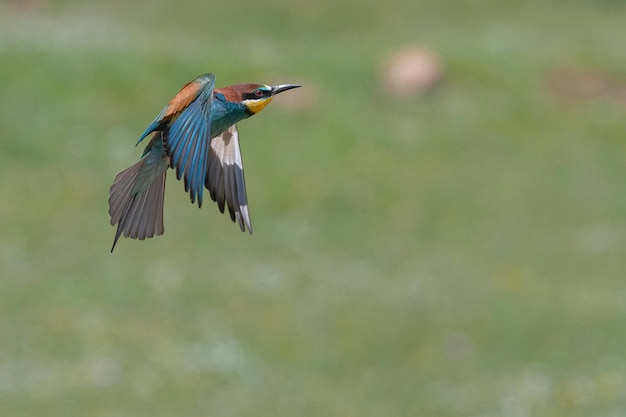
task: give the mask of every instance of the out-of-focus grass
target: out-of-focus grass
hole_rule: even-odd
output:
[[[626,226],[624,97],[618,94],[587,99],[557,97],[549,88],[549,75],[563,67],[597,70],[624,83],[624,6],[618,1],[530,2],[317,2],[187,2],[12,2],[0,4],[0,193],[0,414],[4,416],[228,415],[492,416],[619,415],[626,406],[625,314]],[[206,70],[217,73],[219,86],[240,82],[301,82],[313,97],[307,107],[291,109],[278,98],[264,113],[239,125],[255,236],[244,235],[211,205],[199,210],[190,205],[180,183],[170,175],[166,199],[166,235],[143,243],[123,239],[113,255],[108,254],[114,231],[108,224],[106,200],[113,176],[140,156],[134,140],[182,84]],[[392,50],[411,43],[423,43],[439,53],[446,73],[440,88],[424,97],[396,100],[384,94],[378,76],[381,60]]]

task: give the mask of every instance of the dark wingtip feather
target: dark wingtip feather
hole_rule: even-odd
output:
[[[223,214],[228,207],[228,214],[232,221],[239,225],[242,232],[247,229],[252,233],[248,209],[242,161],[236,125],[234,125],[218,136],[213,138],[210,144],[209,159],[205,184],[210,193],[211,199],[217,203],[219,209]]]

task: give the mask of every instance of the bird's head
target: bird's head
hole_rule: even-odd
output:
[[[223,94],[228,101],[242,103],[252,115],[258,113],[270,103],[275,95],[288,90],[300,87],[300,85],[292,84],[285,84],[273,86],[258,84],[240,84],[214,90]]]

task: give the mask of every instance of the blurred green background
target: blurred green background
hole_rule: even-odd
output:
[[[312,1],[271,0],[267,2],[4,0],[0,3],[0,410],[1,416],[569,416],[620,416],[626,409],[626,118],[626,3],[619,0],[525,1],[470,0]],[[133,146],[147,125],[184,83],[209,70],[217,75],[218,87],[243,82],[304,84],[304,88],[280,96],[261,114],[239,125],[254,235],[244,234],[211,204],[200,210],[190,204],[181,184],[170,173],[165,206],[165,236],[140,242],[122,238],[113,254],[109,253],[115,229],[108,224],[107,194],[115,174],[136,161],[142,150]],[[437,54],[443,73],[439,84],[424,94],[397,97],[387,92],[381,79],[388,57],[410,45],[425,47]]]

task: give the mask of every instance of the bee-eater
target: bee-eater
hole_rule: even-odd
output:
[[[163,216],[164,192],[167,168],[175,168],[177,180],[183,178],[185,189],[190,195],[191,202],[202,206],[204,187],[208,190],[212,200],[216,201],[221,213],[227,205],[232,221],[238,223],[242,231],[248,230],[252,235],[252,229],[249,216],[242,160],[236,123],[261,111],[277,94],[301,86],[293,84],[271,86],[259,84],[241,84],[215,89],[215,76],[210,73],[200,76],[185,85],[157,116],[140,137],[137,144],[147,137],[152,135],[139,161],[117,175],[110,190],[109,204],[110,224],[117,227],[111,253],[122,233],[125,237],[141,240],[164,234]]]

